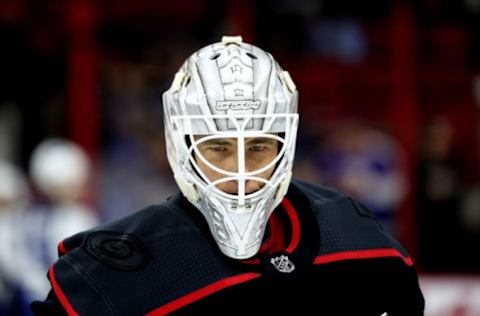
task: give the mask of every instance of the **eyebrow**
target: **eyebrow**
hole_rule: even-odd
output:
[[[278,141],[276,140],[271,138],[263,137],[258,137],[251,139],[246,142],[246,143],[250,145],[253,144],[272,144]]]
[[[202,144],[207,145],[233,145],[233,141],[231,141],[224,139],[213,139],[202,142]]]
[[[216,139],[212,139],[202,142],[202,144],[207,145],[220,145],[227,146],[227,145],[231,146],[235,145],[236,141],[232,139],[226,138],[214,138]],[[272,144],[278,141],[276,140],[271,138],[265,137],[253,137],[255,138],[248,139],[246,142],[247,145],[264,144]]]

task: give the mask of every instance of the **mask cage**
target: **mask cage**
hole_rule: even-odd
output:
[[[287,114],[244,114],[228,115],[224,114],[206,115],[172,116],[172,122],[177,135],[183,135],[181,145],[178,143],[174,146],[180,146],[183,153],[182,157],[187,157],[178,162],[182,168],[188,170],[193,183],[204,190],[206,194],[214,194],[223,200],[230,201],[233,210],[239,206],[243,209],[248,211],[248,206],[262,198],[263,193],[269,189],[276,188],[290,170],[293,159],[298,118],[298,113],[289,113]],[[220,138],[233,138],[237,140],[237,172],[230,171],[219,168],[206,159],[199,150],[198,145],[209,140]],[[280,150],[270,162],[258,169],[248,172],[245,167],[245,139],[258,137],[278,140]],[[211,182],[199,166],[195,157],[199,159],[209,168],[226,177]],[[237,182],[238,186],[237,194],[231,194],[218,189],[215,185],[232,180]],[[264,185],[258,190],[249,194],[245,194],[245,184],[247,180],[259,181]],[[274,172],[268,180],[257,175],[275,166]],[[261,122],[261,129],[251,129],[252,125],[257,125]],[[196,135],[208,135],[201,138],[195,138]],[[221,129],[227,125],[234,128]],[[185,143],[185,138],[190,141]]]

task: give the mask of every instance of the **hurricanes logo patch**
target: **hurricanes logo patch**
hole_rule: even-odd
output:
[[[236,110],[241,110],[239,111],[254,109],[252,110],[257,110],[259,109],[261,105],[261,101],[259,100],[251,101],[253,100],[232,100],[228,101],[217,101],[215,109],[219,111]]]
[[[284,255],[281,255],[270,259],[271,264],[280,272],[285,273],[290,273],[294,271],[295,267],[295,265],[289,260],[288,256]]]
[[[96,259],[118,270],[139,270],[143,268],[148,261],[149,256],[144,246],[138,239],[131,235],[110,231],[98,231],[90,234],[88,237],[84,246],[87,253]]]

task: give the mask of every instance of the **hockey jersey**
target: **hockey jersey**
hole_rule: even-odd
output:
[[[424,302],[412,260],[406,251],[398,242],[385,232],[370,211],[353,199],[336,191],[293,179],[285,198],[270,220],[262,248],[255,257],[245,260],[235,260],[224,256],[217,247],[201,214],[178,193],[160,205],[150,206],[129,216],[71,237],[62,242],[59,247],[60,259],[50,268],[48,275],[53,288],[46,302],[33,302],[32,309],[36,315],[52,315],[56,309],[59,315],[205,315],[255,315],[263,313],[282,315],[292,314],[341,315],[423,315]]]

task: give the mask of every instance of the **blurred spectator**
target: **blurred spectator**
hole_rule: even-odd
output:
[[[41,292],[45,293],[45,282],[37,282],[39,278],[30,280],[23,275],[37,272],[38,275],[44,275],[43,267],[39,266],[26,250],[25,245],[21,245],[23,240],[19,240],[16,232],[22,228],[22,215],[29,201],[30,196],[28,187],[23,172],[9,161],[0,160],[0,277],[0,315],[16,316],[25,315],[30,315],[28,308],[28,304],[30,298],[27,293],[37,293]]]
[[[432,119],[425,127],[421,145],[421,159],[419,164],[418,181],[419,224],[421,228],[420,241],[420,262],[423,268],[429,271],[478,271],[479,257],[474,250],[479,242],[472,239],[476,235],[468,233],[463,223],[461,208],[464,208],[466,213],[474,217],[477,210],[476,202],[478,198],[464,181],[465,175],[464,163],[454,145],[454,127],[445,117],[437,116]],[[476,226],[479,221],[472,221],[471,225]]]
[[[45,271],[57,257],[57,245],[62,239],[79,231],[87,229],[97,224],[94,212],[81,202],[86,190],[87,182],[91,167],[86,155],[78,146],[66,140],[54,139],[49,139],[38,145],[31,158],[31,175],[35,190],[38,196],[37,201],[28,207],[28,195],[27,186],[21,173],[5,165],[0,168],[0,176],[1,180],[0,193],[1,216],[0,223],[0,271],[6,285],[5,300],[10,300],[17,310],[24,310],[25,304],[37,299],[43,299],[47,294],[49,287],[48,281],[45,277]],[[13,313],[6,315],[31,315],[26,308],[23,312]]]
[[[333,129],[325,138],[317,154],[317,161],[323,184],[337,188],[351,195],[371,209],[390,233],[395,235],[395,212],[405,196],[407,191],[407,181],[404,166],[404,154],[398,143],[389,135],[377,129],[359,124],[350,125],[346,124],[342,127]]]
[[[85,152],[77,145],[67,140],[61,139],[46,139],[37,146],[32,154],[30,162],[30,171],[32,180],[38,196],[38,200],[31,213],[38,217],[32,225],[40,225],[34,231],[38,238],[47,243],[44,247],[37,247],[36,251],[43,250],[44,263],[48,265],[57,258],[57,244],[64,238],[74,233],[91,227],[97,224],[96,214],[85,201],[88,197],[92,168],[91,164]]]

